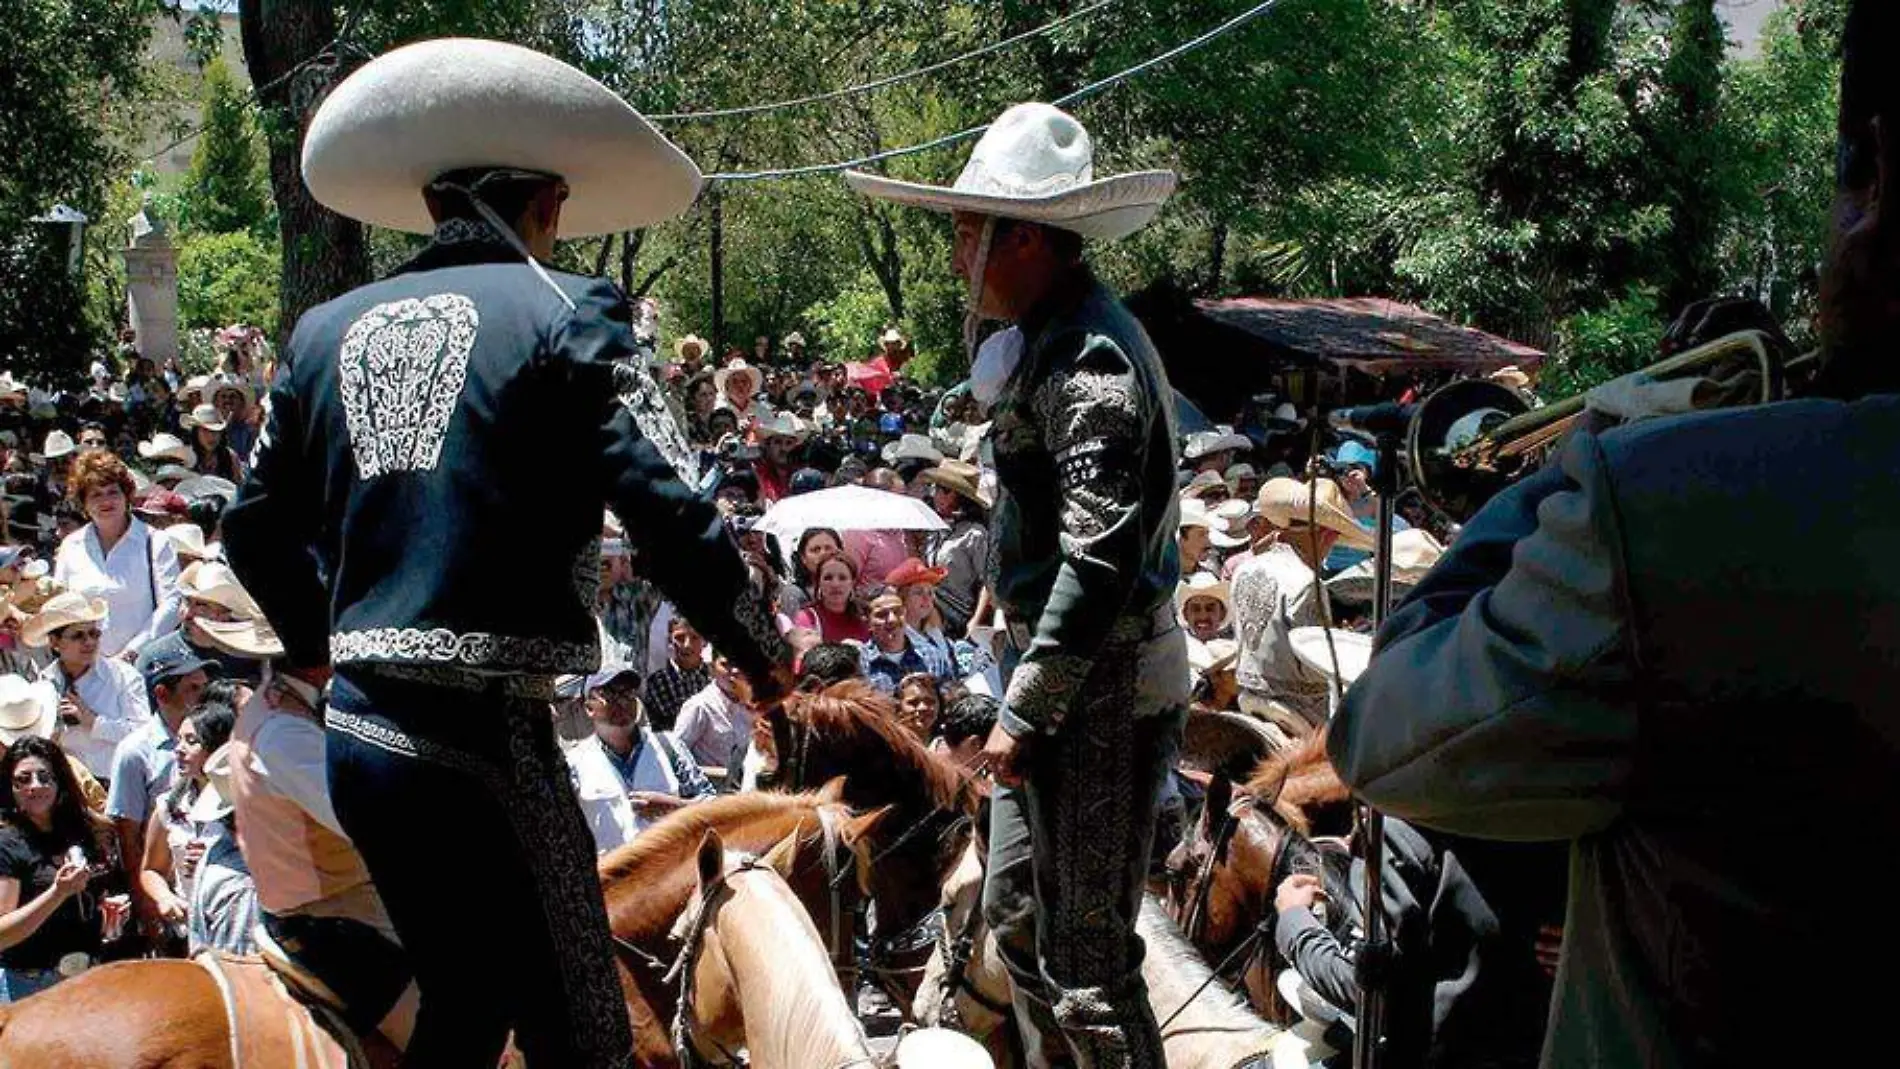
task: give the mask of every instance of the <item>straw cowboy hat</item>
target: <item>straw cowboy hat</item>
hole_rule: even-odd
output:
[[[270,660],[284,655],[284,647],[281,640],[268,621],[260,618],[232,621],[200,620],[193,621],[202,631],[213,646],[231,655],[250,660]]]
[[[233,391],[240,393],[243,398],[243,408],[248,409],[254,404],[256,399],[255,388],[244,377],[228,374],[222,374],[211,377],[205,388],[209,393],[213,403],[220,392]]]
[[[1191,461],[1223,451],[1246,451],[1252,449],[1252,442],[1245,436],[1229,430],[1218,429],[1187,434],[1182,453],[1183,458]]]
[[[993,501],[981,486],[982,471],[976,465],[961,461],[946,460],[936,466],[919,473],[917,477],[921,481],[948,489],[986,509],[993,508]]]
[[[717,370],[714,377],[717,394],[723,401],[727,396],[727,385],[730,379],[736,375],[744,377],[750,381],[750,387],[744,392],[748,396],[758,393],[763,381],[763,374],[759,369],[740,360]]]
[[[1366,551],[1375,549],[1374,533],[1359,525],[1345,504],[1342,492],[1331,480],[1319,480],[1317,493],[1313,492],[1311,484],[1284,477],[1270,480],[1262,486],[1257,501],[1258,511],[1275,527],[1285,529],[1311,522],[1340,536],[1340,543],[1350,548]]]
[[[811,433],[805,423],[792,413],[784,411],[776,411],[756,423],[755,430],[758,441],[763,442],[770,438],[791,438],[801,441]]]
[[[193,451],[183,440],[172,434],[164,432],[158,432],[150,440],[138,443],[137,450],[142,458],[149,460],[168,460],[189,467],[195,463],[195,457]]]
[[[796,347],[803,348],[807,346],[807,342],[802,333],[795,331],[784,336],[781,341],[782,346],[786,348]]]
[[[74,624],[103,622],[107,614],[107,604],[103,599],[89,598],[79,592],[63,592],[55,595],[46,601],[33,616],[26,620],[21,629],[21,641],[31,648],[45,648],[53,632]]]
[[[906,433],[898,440],[888,443],[882,448],[881,455],[886,463],[892,465],[907,461],[924,461],[934,464],[941,463],[945,458],[926,435]]]
[[[1420,582],[1445,552],[1444,547],[1426,530],[1412,529],[1394,533],[1392,547],[1392,578],[1395,597]],[[1325,583],[1330,596],[1349,604],[1370,603],[1375,589],[1375,561],[1368,559],[1343,570]]]
[[[697,350],[697,356],[703,357],[709,350],[709,342],[695,334],[689,334],[676,341],[674,349],[676,356],[682,359],[690,359],[686,352],[689,348]]]
[[[1079,121],[1049,104],[1027,103],[1011,107],[996,119],[975,146],[964,169],[951,188],[906,182],[854,170],[844,176],[853,190],[870,198],[943,212],[959,211],[1049,225],[1092,239],[1110,241],[1127,236],[1150,222],[1176,187],[1177,177],[1172,171],[1147,171],[1097,179],[1094,174],[1092,139]]]
[[[227,506],[234,501],[237,493],[237,486],[229,480],[216,476],[206,476],[200,475],[180,482],[173,488],[174,492],[190,501],[211,497],[223,498]]]
[[[1180,581],[1175,592],[1175,605],[1178,615],[1185,619],[1185,607],[1193,600],[1211,598],[1219,602],[1223,610],[1223,625],[1232,621],[1232,606],[1229,584],[1211,573],[1197,572]]]
[[[906,336],[897,327],[893,326],[883,331],[877,339],[880,346],[884,347],[894,345],[903,346],[907,341]]]
[[[1182,497],[1179,503],[1179,516],[1177,528],[1197,527],[1212,532],[1217,522],[1206,505],[1199,497]]]
[[[187,379],[183,387],[178,391],[177,398],[180,405],[194,406],[204,400],[204,392],[211,379],[211,375],[199,375]]]
[[[1226,483],[1219,473],[1208,471],[1196,474],[1181,491],[1182,497],[1198,500],[1205,494],[1211,491],[1218,490],[1224,494],[1226,490]]]
[[[1329,679],[1333,677],[1333,654],[1337,653],[1342,684],[1349,687],[1368,666],[1373,652],[1373,639],[1370,635],[1336,629],[1331,631],[1330,650],[1326,627],[1303,626],[1291,629],[1288,638],[1294,654],[1307,666]]]
[[[569,190],[561,214],[561,235],[574,238],[638,229],[681,215],[696,200],[703,178],[694,163],[609,88],[565,63],[514,44],[467,38],[443,38],[397,48],[364,65],[328,94],[306,132],[301,174],[315,199],[341,215],[390,229],[427,234],[435,229],[421,193],[425,186],[451,171],[476,168],[511,168],[560,176]]]
[[[1252,545],[1253,537],[1249,525],[1255,514],[1252,502],[1242,499],[1231,498],[1208,510],[1211,523],[1209,530],[1210,542],[1218,549],[1235,549]]]
[[[16,674],[0,675],[0,744],[9,745],[24,737],[50,738],[54,730],[58,700],[51,683],[46,681],[30,682]]]
[[[157,533],[171,543],[176,555],[184,561],[204,561],[210,556],[202,530],[194,523],[180,523],[164,529]]]
[[[234,794],[232,784],[232,764],[235,756],[232,743],[228,741],[204,760],[202,770],[206,780],[188,812],[188,820],[200,824],[208,824],[222,819],[234,811]]]
[[[1531,385],[1530,377],[1515,365],[1507,365],[1494,372],[1489,376],[1490,380],[1516,390],[1525,390]]]
[[[180,573],[178,588],[181,595],[190,599],[211,602],[246,620],[262,619],[264,613],[245,589],[228,565],[214,560],[202,560],[200,563]]]
[[[218,432],[225,430],[228,424],[222,413],[212,403],[202,403],[193,407],[191,411],[180,419],[181,426],[188,431],[200,427]]]
[[[75,441],[68,433],[62,430],[52,430],[46,437],[41,455],[44,459],[49,461],[74,454],[78,450]]]

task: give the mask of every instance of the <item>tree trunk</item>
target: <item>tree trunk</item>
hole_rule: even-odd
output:
[[[1223,220],[1216,222],[1212,231],[1210,243],[1210,260],[1208,274],[1204,292],[1209,297],[1219,296],[1223,280],[1225,259],[1229,232],[1227,223]]]
[[[1661,310],[1665,321],[1671,321],[1692,302],[1715,295],[1721,281],[1716,259],[1724,204],[1716,180],[1718,150],[1714,133],[1721,111],[1722,65],[1726,50],[1725,30],[1711,0],[1681,0],[1673,16],[1670,55],[1664,69],[1664,83],[1670,98],[1668,126],[1657,151],[1664,157],[1672,218]]]
[[[310,119],[326,93],[355,67],[356,61],[340,55],[333,64],[327,59],[289,73],[335,41],[338,31],[334,7],[323,0],[239,0],[239,19],[245,60],[253,84],[267,88],[258,101],[267,112],[270,182],[279,214],[283,255],[280,296],[279,347],[286,341],[299,317],[307,310],[370,280],[369,251],[365,226],[324,209],[312,197],[302,181],[300,165],[303,141]]]

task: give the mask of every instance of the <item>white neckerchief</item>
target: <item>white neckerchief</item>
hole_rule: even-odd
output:
[[[1012,326],[1004,330],[994,333],[982,343],[973,360],[971,375],[971,394],[986,410],[994,404],[1021,361],[1025,346],[1025,339],[1019,327]]]

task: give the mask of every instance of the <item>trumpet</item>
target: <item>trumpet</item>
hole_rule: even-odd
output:
[[[1436,391],[1420,404],[1408,428],[1405,453],[1412,481],[1429,503],[1462,523],[1496,494],[1536,468],[1546,448],[1566,435],[1587,413],[1589,392],[1535,409],[1516,391],[1489,380],[1461,380]],[[1657,383],[1678,383],[1679,401],[1696,410],[1770,403],[1786,398],[1791,371],[1814,354],[1789,362],[1767,334],[1754,330],[1738,332],[1664,359],[1595,389],[1609,395]]]

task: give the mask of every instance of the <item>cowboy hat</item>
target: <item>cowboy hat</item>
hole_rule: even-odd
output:
[[[1489,379],[1516,390],[1525,390],[1531,385],[1530,377],[1515,365],[1507,365],[1490,374]]]
[[[986,509],[993,508],[993,501],[981,488],[982,472],[976,465],[961,461],[946,460],[941,463],[918,474],[918,480],[948,489]]]
[[[788,348],[795,346],[802,348],[806,347],[807,343],[802,333],[795,331],[784,336],[781,342],[782,346]]]
[[[1417,529],[1394,532],[1392,546],[1392,577],[1394,598],[1415,586],[1430,570],[1444,553],[1444,548],[1429,532]],[[1374,596],[1375,582],[1375,562],[1369,558],[1343,570],[1325,582],[1329,596],[1349,604],[1369,603]]]
[[[191,411],[180,418],[180,425],[188,431],[200,427],[219,432],[225,430],[228,424],[221,412],[213,404],[202,403],[193,407]]]
[[[188,504],[182,496],[160,486],[154,485],[140,495],[132,510],[141,517],[180,518],[187,514]]]
[[[1177,615],[1184,617],[1187,604],[1196,599],[1211,598],[1219,602],[1223,609],[1223,625],[1232,620],[1232,605],[1228,583],[1208,572],[1196,572],[1182,579],[1177,585],[1175,600]]]
[[[1246,780],[1261,761],[1278,751],[1286,744],[1286,736],[1271,724],[1241,713],[1211,710],[1197,705],[1190,708],[1184,729],[1178,763],[1181,768],[1233,780]]]
[[[314,199],[340,214],[388,229],[427,234],[435,229],[421,192],[427,184],[452,171],[482,168],[511,168],[560,176],[569,190],[561,214],[561,236],[575,238],[644,228],[684,213],[696,200],[703,178],[692,161],[611,90],[567,64],[528,49],[498,41],[447,37],[397,48],[365,64],[329,93],[308,128],[302,156],[302,175]]]
[[[1148,171],[1095,179],[1092,141],[1086,129],[1072,117],[1049,104],[1027,103],[1013,106],[996,119],[975,147],[953,187],[906,182],[860,171],[848,171],[844,177],[854,191],[871,198],[943,212],[959,211],[1049,225],[1092,239],[1117,240],[1147,225],[1175,188],[1177,177],[1172,171]]]
[[[906,433],[897,440],[884,444],[881,454],[886,464],[893,465],[907,461],[925,461],[935,465],[946,459],[926,435]]]
[[[189,466],[194,463],[195,457],[189,445],[175,435],[164,432],[158,432],[148,441],[140,442],[137,447],[138,454],[143,458],[149,460],[167,459],[181,465]]]
[[[194,561],[204,561],[210,556],[202,530],[194,523],[180,523],[157,532],[172,544],[175,553],[181,560]]]
[[[1326,628],[1317,626],[1294,627],[1289,633],[1289,641],[1294,654],[1307,666],[1329,679],[1333,677],[1333,654],[1337,653],[1342,685],[1350,686],[1368,666],[1373,650],[1373,636],[1360,633],[1335,629],[1331,631],[1330,648]]]
[[[205,389],[211,380],[211,375],[198,375],[187,379],[184,385],[177,393],[177,399],[180,404],[194,405],[199,402],[190,400],[195,397],[202,401]]]
[[[1371,551],[1376,547],[1373,533],[1360,525],[1345,505],[1343,495],[1335,482],[1321,479],[1315,495],[1310,484],[1291,478],[1274,478],[1263,484],[1257,499],[1257,510],[1275,527],[1285,529],[1311,522],[1340,536],[1340,543],[1352,549]]]
[[[209,602],[225,609],[242,619],[249,620],[262,618],[263,612],[246,590],[228,565],[214,560],[202,560],[199,564],[180,573],[178,588],[180,594],[189,599]]]
[[[695,334],[688,334],[675,341],[675,355],[682,359],[689,359],[686,355],[687,348],[695,348],[701,357],[709,350],[709,342]]]
[[[249,660],[270,660],[284,655],[283,643],[266,619],[260,618],[234,621],[194,620],[194,624],[199,627],[212,645],[226,653]]]
[[[1199,499],[1208,492],[1217,489],[1223,493],[1227,492],[1226,482],[1218,472],[1206,471],[1194,475],[1180,493],[1183,498]]]
[[[746,392],[747,396],[758,393],[764,377],[759,369],[740,360],[719,369],[714,376],[716,391],[721,400],[727,397],[727,384],[734,375],[741,375],[750,380],[751,386]]]
[[[45,648],[52,633],[73,624],[102,622],[107,616],[107,603],[102,599],[90,598],[78,592],[64,592],[52,596],[22,626],[21,639],[28,647]]]
[[[884,330],[878,337],[879,346],[900,345],[905,344],[907,340],[904,334],[897,327],[893,326]]]
[[[24,737],[50,738],[55,727],[57,698],[51,683],[44,681],[30,682],[16,674],[0,675],[0,744],[9,745]]]
[[[234,792],[232,782],[232,764],[235,757],[232,743],[228,740],[204,760],[202,770],[206,780],[188,812],[187,819],[196,824],[209,824],[222,819],[234,811]]]
[[[1218,549],[1236,549],[1251,545],[1253,541],[1253,535],[1249,525],[1255,513],[1251,501],[1231,498],[1208,510],[1211,521],[1209,532],[1210,542]]]
[[[809,435],[809,428],[794,413],[783,411],[776,411],[758,421],[755,426],[755,433],[758,441],[762,442],[771,438],[790,438],[801,440]]]
[[[1216,522],[1212,514],[1204,502],[1198,497],[1184,497],[1179,502],[1179,518],[1176,529],[1198,527],[1211,532]]]
[[[77,446],[70,434],[62,430],[53,430],[46,436],[41,456],[48,461],[71,455],[77,451]]]
[[[189,466],[178,464],[168,464],[159,468],[153,480],[160,485],[170,485],[174,490],[177,484],[196,477],[195,471]]]
[[[247,409],[256,402],[255,388],[243,377],[226,373],[213,376],[206,386],[214,402],[218,394],[227,390],[239,392],[244,399],[242,408]]]
[[[920,1028],[905,1035],[898,1043],[894,1063],[895,1069],[992,1069],[993,1061],[981,1045],[963,1033],[941,1028]]]
[[[1197,640],[1188,643],[1188,657],[1191,675],[1196,678],[1232,667],[1238,657],[1238,644],[1234,639],[1216,638],[1205,642]]]
[[[218,497],[223,499],[227,505],[233,502],[237,493],[237,486],[228,480],[217,476],[200,475],[180,482],[173,488],[174,492],[190,501],[211,497]]]
[[[1229,430],[1217,429],[1187,434],[1182,453],[1183,458],[1191,461],[1223,451],[1243,451],[1252,449],[1252,442],[1244,436]]]
[[[10,371],[0,372],[0,399],[16,398],[24,402],[28,397],[28,388],[22,383],[16,380]]]

